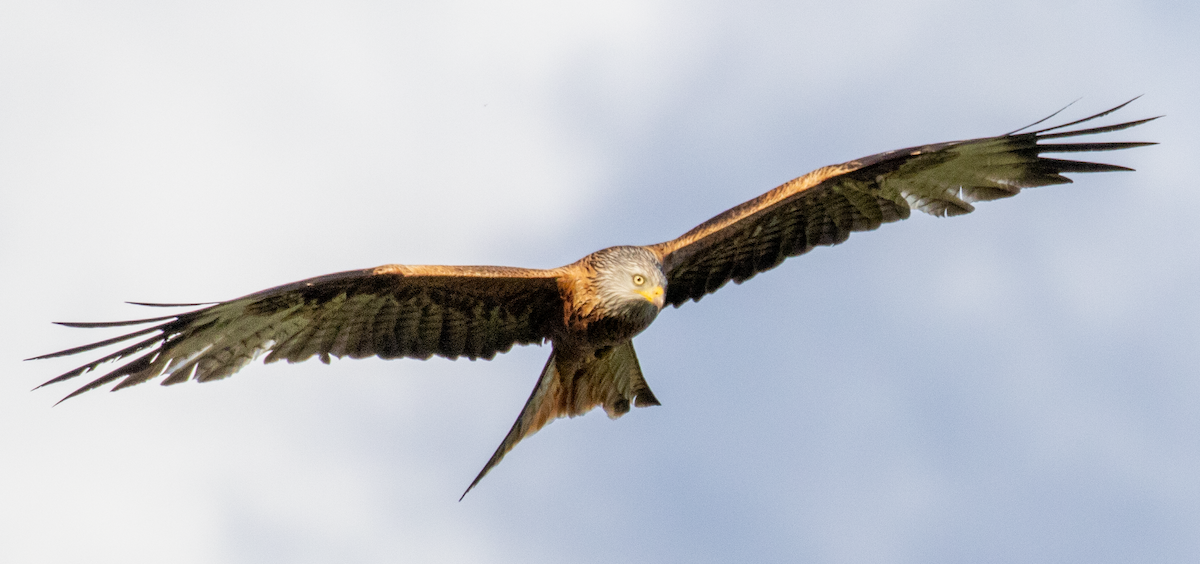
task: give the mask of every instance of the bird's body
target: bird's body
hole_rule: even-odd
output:
[[[517,420],[468,491],[518,442],[558,417],[581,415],[600,405],[614,419],[635,406],[659,405],[645,380],[631,340],[650,325],[666,304],[678,306],[712,292],[731,280],[740,283],[816,246],[842,243],[853,231],[864,231],[907,217],[912,208],[943,217],[972,211],[971,202],[1013,196],[1023,188],[1071,182],[1060,173],[1129,170],[1115,165],[1045,158],[1040,153],[1117,150],[1150,144],[1138,142],[1045,144],[1045,140],[1126,129],[1150,120],[1059,133],[1050,132],[1109,114],[1125,104],[1092,117],[1038,131],[904,149],[818,169],[714,217],[680,237],[657,245],[612,247],[592,253],[571,264],[547,270],[483,266],[385,266],[322,276],[258,292],[241,298],[208,306],[181,314],[124,322],[64,324],[81,328],[153,324],[133,333],[36,358],[71,355],[147,335],[143,340],[50,380],[48,384],[76,377],[109,361],[141,355],[73,392],[70,397],[117,380],[115,390],[163,376],[162,384],[221,379],[231,375],[263,353],[267,362],[337,357],[428,358],[432,355],[489,359],[517,344],[551,343],[551,355]]]

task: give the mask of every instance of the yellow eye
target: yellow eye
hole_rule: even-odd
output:
[[[634,275],[632,279],[633,283],[637,286],[642,286],[645,282],[645,277],[639,274],[640,275]]]

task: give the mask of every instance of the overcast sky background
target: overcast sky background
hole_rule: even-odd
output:
[[[0,559],[5,562],[691,562],[1195,562],[1200,556],[1200,194],[1194,171],[1200,149],[1200,6],[1194,2],[621,2],[448,2],[106,3],[8,0],[0,5],[0,280],[7,313],[0,332]],[[1096,157],[1138,172],[1077,176],[1074,185],[1041,188],[946,221],[921,215],[790,261],[772,272],[664,314],[635,342],[649,383],[663,404],[610,422],[601,412],[555,423],[521,444],[460,504],[457,499],[515,419],[550,349],[527,346],[487,362],[351,360],[249,367],[225,382],[90,393],[52,408],[76,383],[28,390],[92,357],[21,363],[21,359],[112,335],[49,324],[136,318],[161,313],[122,302],[214,302],[315,275],[388,263],[559,266],[605,246],[660,242],[812,168],[911,145],[1004,133],[1080,99],[1061,119],[1081,117],[1145,94],[1108,122],[1167,114],[1166,118],[1106,140],[1153,140],[1162,145]]]

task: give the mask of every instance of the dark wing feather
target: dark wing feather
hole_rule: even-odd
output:
[[[820,245],[836,245],[846,240],[851,232],[873,230],[882,224],[907,218],[913,208],[936,216],[953,216],[973,211],[972,202],[1014,196],[1023,188],[1072,182],[1061,173],[1131,170],[1121,166],[1041,157],[1041,153],[1067,153],[1117,150],[1154,144],[1138,142],[1039,144],[1042,140],[1115,131],[1130,128],[1155,118],[1095,128],[1053,133],[1047,133],[1109,114],[1122,106],[1067,124],[1031,132],[929,145],[883,153],[838,165],[821,168],[718,215],[676,239],[648,247],[661,257],[668,280],[666,302],[677,306],[713,292],[731,280],[738,283]]]
[[[136,358],[73,392],[69,397],[120,379],[114,390],[164,376],[163,385],[192,380],[206,381],[226,378],[265,352],[265,362],[306,360],[316,355],[327,363],[330,357],[428,358],[432,355],[489,359],[517,344],[539,343],[549,337],[550,326],[563,311],[555,271],[491,267],[413,267],[394,265],[332,274],[281,286],[190,312],[142,320],[101,323],[62,323],[74,327],[114,327],[150,323],[155,325],[122,336],[37,357],[44,358],[72,355],[153,333],[151,337],[58,376],[42,385],[67,380],[96,369],[100,364],[142,354]]]

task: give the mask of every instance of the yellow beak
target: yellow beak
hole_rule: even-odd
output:
[[[656,286],[652,289],[637,291],[640,295],[660,309],[664,306],[665,303],[664,290],[662,286]]]

